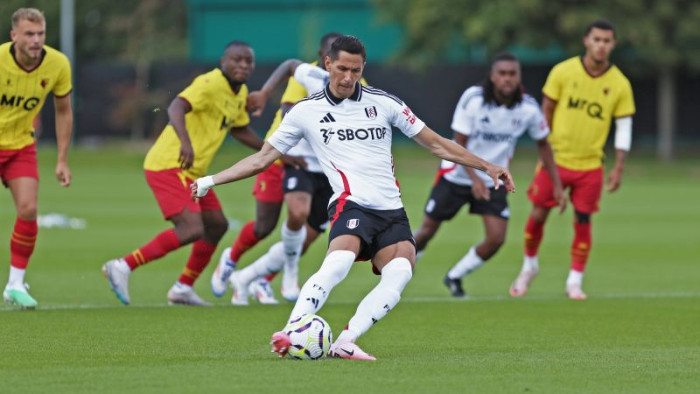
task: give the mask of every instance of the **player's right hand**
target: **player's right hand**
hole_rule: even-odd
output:
[[[515,192],[515,185],[511,175],[508,169],[503,167],[497,166],[492,164],[488,164],[485,172],[493,179],[495,186],[496,191],[500,186],[499,180],[503,181],[503,185],[508,192]]]
[[[486,187],[486,186],[480,178],[476,177],[472,181],[472,193],[475,199],[479,200],[488,201],[490,200],[490,189]]]
[[[180,168],[184,169],[188,169],[192,167],[194,160],[194,151],[190,142],[181,143],[179,158]]]
[[[291,166],[296,169],[305,169],[307,168],[307,164],[303,157],[298,156],[294,156],[286,155],[286,154],[281,156],[281,161],[286,165]]]
[[[200,198],[205,196],[211,188],[215,185],[214,183],[213,176],[208,176],[201,178],[199,178],[194,182],[190,185],[191,193],[193,197]]]

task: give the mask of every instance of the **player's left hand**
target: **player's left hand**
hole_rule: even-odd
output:
[[[56,167],[55,171],[56,177],[60,185],[64,187],[68,187],[71,182],[71,172],[69,168],[67,163],[59,162]]]
[[[266,94],[262,91],[255,91],[248,94],[247,99],[247,104],[246,109],[250,112],[252,116],[257,117],[261,116],[262,114],[268,98]]]
[[[622,174],[622,168],[616,166],[608,175],[606,188],[610,193],[614,192],[619,189],[621,184]]]
[[[508,169],[506,168],[490,164],[489,164],[485,172],[493,179],[495,186],[496,191],[500,186],[499,180],[503,181],[503,185],[508,192],[515,192],[515,185],[511,175]]]

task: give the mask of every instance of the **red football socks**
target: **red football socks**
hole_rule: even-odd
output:
[[[544,223],[539,223],[534,221],[531,215],[528,219],[525,230],[525,255],[529,257],[537,256],[539,246],[543,237]]]
[[[151,261],[159,258],[180,247],[180,242],[175,233],[174,229],[169,229],[159,234],[147,244],[128,255],[124,257],[124,259],[131,270],[132,270]]]
[[[17,218],[15,224],[10,243],[11,257],[11,266],[20,269],[26,269],[29,259],[32,254],[34,249],[38,230],[36,220],[27,221],[19,218]]]
[[[183,271],[179,279],[180,283],[192,286],[196,280],[206,267],[210,260],[216,249],[216,245],[211,244],[201,239],[193,243],[192,251],[186,266]]]
[[[232,261],[238,262],[243,254],[249,249],[256,245],[260,240],[255,236],[254,229],[255,221],[251,221],[244,225],[232,247],[230,257]]]
[[[571,250],[572,260],[571,265],[571,269],[579,272],[583,272],[587,261],[591,246],[591,223],[574,223],[575,235]]]

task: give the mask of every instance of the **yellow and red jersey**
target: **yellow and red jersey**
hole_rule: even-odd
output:
[[[243,83],[238,93],[234,92],[222,71],[218,68],[199,76],[177,96],[189,102],[192,108],[185,116],[186,127],[194,152],[194,162],[191,168],[182,172],[184,176],[193,179],[203,176],[206,172],[215,154],[222,144],[229,130],[233,127],[242,127],[250,124],[250,119],[246,110],[246,103],[248,92],[247,86]],[[168,124],[149,151],[144,162],[144,169],[151,171],[158,171],[179,168],[180,140],[172,125]]]
[[[56,97],[63,97],[69,94],[72,89],[70,64],[66,56],[57,50],[45,45],[42,52],[42,59],[38,66],[30,70],[25,69],[16,62],[15,55],[15,49],[12,41],[0,45],[0,150],[17,150],[34,143],[34,120],[43,106],[48,93],[52,92]]]
[[[574,170],[590,170],[602,166],[603,148],[609,132],[612,119],[630,116],[636,112],[631,85],[628,80],[614,64],[600,76],[594,77],[587,72],[580,57],[573,57],[558,64],[552,69],[543,88],[543,95],[557,102],[554,112],[550,135],[548,139],[552,147],[556,163],[563,167]]]

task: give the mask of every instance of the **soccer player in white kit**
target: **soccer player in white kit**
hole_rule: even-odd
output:
[[[562,211],[567,205],[550,146],[546,138],[549,134],[549,128],[536,100],[522,91],[519,60],[511,53],[503,52],[494,56],[488,78],[482,86],[472,86],[463,93],[455,110],[451,127],[454,132],[454,141],[475,154],[494,164],[507,167],[513,155],[518,138],[526,132],[537,142],[541,163],[553,179],[554,195]],[[482,215],[485,232],[485,239],[469,249],[468,253],[449,270],[443,281],[454,297],[465,297],[461,278],[479,268],[498,251],[505,239],[507,225],[510,214],[504,188],[496,190],[493,180],[485,174],[443,159],[425,209],[425,214],[422,225],[414,234],[419,258],[443,221],[452,219],[466,203],[470,205],[469,213]]]
[[[411,278],[415,254],[415,247],[394,174],[391,151],[392,125],[439,157],[484,171],[494,180],[503,179],[506,190],[513,191],[514,185],[509,171],[505,168],[488,163],[451,141],[440,136],[425,125],[401,100],[383,91],[359,85],[366,58],[365,48],[360,40],[352,36],[342,36],[335,40],[325,61],[330,80],[324,90],[299,102],[288,112],[279,128],[259,152],[244,159],[218,174],[198,179],[191,188],[194,196],[202,197],[212,186],[242,179],[261,171],[304,138],[310,144],[334,190],[329,209],[331,224],[328,252],[319,270],[306,281],[289,318],[315,313],[323,306],[333,288],[346,277],[354,261],[371,259],[373,269],[382,275],[379,283],[361,302],[346,328],[331,346],[329,355],[349,359],[376,360],[356,345],[355,341],[397,304],[401,293]],[[272,334],[272,350],[282,356],[286,355],[290,342],[289,337],[282,331]],[[334,122],[321,122],[331,114]]]

